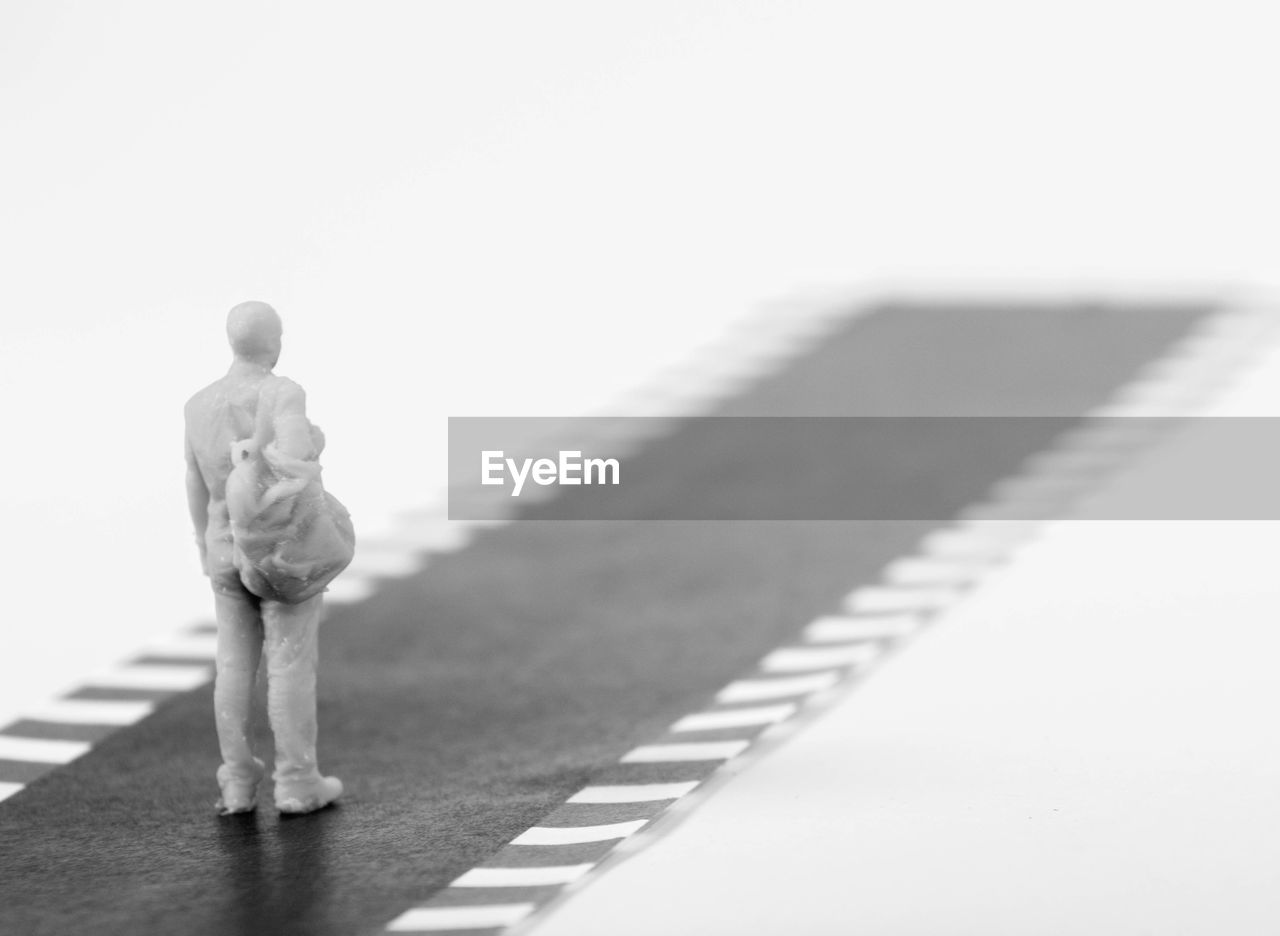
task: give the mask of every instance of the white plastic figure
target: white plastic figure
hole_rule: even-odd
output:
[[[216,772],[222,795],[217,805],[223,815],[252,811],[265,767],[251,750],[250,719],[254,679],[265,649],[268,680],[268,713],[276,745],[275,802],[281,813],[308,813],[332,803],[344,790],[338,778],[320,776],[316,759],[316,679],[318,630],[324,586],[350,561],[354,538],[345,509],[320,486],[318,459],[325,437],[306,417],[304,392],[296,383],[271,373],[280,355],[282,327],[277,313],[263,302],[245,302],[231,309],[226,326],[234,358],[227,374],[194,395],[185,407],[187,493],[203,567],[213,587],[218,630],[215,715],[223,763]]]

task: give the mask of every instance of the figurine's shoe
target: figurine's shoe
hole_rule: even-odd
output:
[[[265,773],[265,765],[260,759],[254,758],[252,771],[248,777],[244,776],[242,771],[236,772],[227,764],[221,765],[217,771],[217,779],[223,794],[215,805],[221,815],[230,815],[252,811],[256,806],[257,788]]]
[[[317,777],[305,780],[277,782],[275,794],[276,806],[281,813],[290,814],[305,814],[324,808],[335,801],[344,791],[343,783],[336,777]]]

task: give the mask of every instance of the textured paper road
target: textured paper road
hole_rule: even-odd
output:
[[[619,756],[701,705],[718,689],[917,541],[928,524],[764,523],[557,523],[554,501],[536,510],[543,520],[481,533],[469,550],[441,559],[419,575],[388,583],[363,603],[335,610],[325,627],[321,709],[323,763],[349,783],[342,808],[283,823],[270,808],[241,821],[218,820],[209,809],[216,753],[207,687],[176,697],[143,723],[108,737],[86,756],[52,772],[0,806],[0,929],[34,933],[105,931],[215,933],[349,933],[373,930],[478,863],[588,783],[609,784]],[[1069,414],[1097,404],[1207,309],[902,308],[861,320],[721,410],[726,415]],[[1037,448],[1029,437],[1021,450],[994,450],[956,465],[939,451],[919,478],[930,494],[957,512]],[[651,443],[645,457],[668,461],[669,488],[643,495],[676,502],[700,497],[681,477],[709,453],[695,433],[679,432]],[[646,766],[651,783],[696,780],[699,766]],[[884,452],[878,471],[903,472],[901,453]],[[814,465],[813,485],[829,482],[840,467]],[[749,444],[734,457],[752,460]]]

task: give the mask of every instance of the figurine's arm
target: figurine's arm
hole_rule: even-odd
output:
[[[277,445],[284,454],[299,459],[314,458],[317,452],[311,424],[306,415],[306,392],[294,381],[284,380],[276,398],[274,421],[274,432]]]
[[[200,471],[189,438],[185,444],[187,470],[186,475],[186,488],[190,513],[194,528],[202,568],[208,575],[206,533],[208,525],[209,514],[208,510],[210,497],[208,488]]]

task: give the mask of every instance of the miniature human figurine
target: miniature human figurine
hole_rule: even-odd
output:
[[[316,761],[316,678],[318,629],[324,585],[350,560],[354,539],[345,509],[320,487],[318,458],[325,439],[306,417],[304,392],[296,383],[271,373],[280,355],[282,327],[278,314],[264,302],[245,302],[231,309],[226,328],[234,358],[227,374],[195,394],[185,406],[187,494],[203,568],[213,587],[218,633],[214,703],[222,763],[216,775],[222,793],[216,807],[225,815],[253,810],[265,764],[251,750],[250,717],[255,674],[265,650],[268,681],[268,714],[276,746],[275,803],[282,813],[308,813],[331,804],[344,790],[338,778],[321,776]]]

